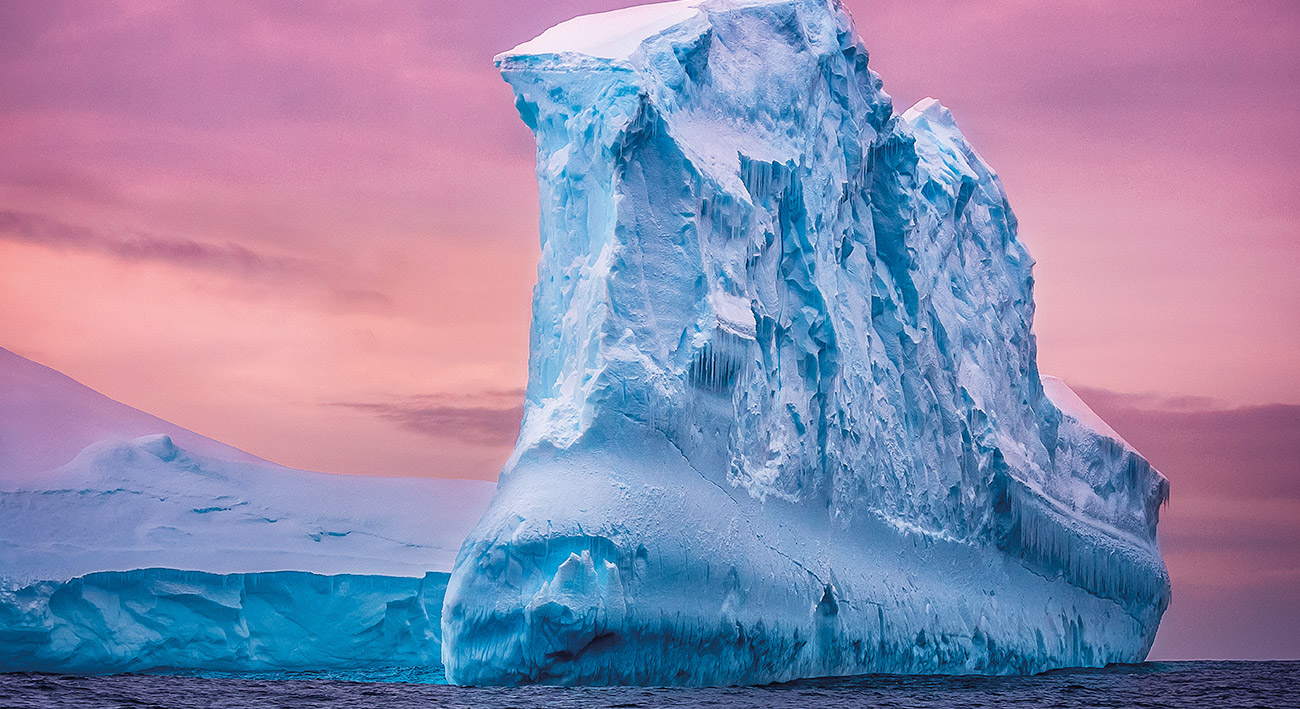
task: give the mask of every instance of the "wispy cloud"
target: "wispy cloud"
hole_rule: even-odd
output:
[[[523,412],[523,390],[518,390],[484,391],[473,395],[453,395],[445,394],[410,396],[384,402],[337,402],[330,405],[367,413],[407,430],[438,438],[451,439],[482,445],[507,446],[513,443],[518,434]]]
[[[107,254],[128,261],[157,261],[190,268],[199,268],[241,275],[282,274],[286,273],[305,274],[316,270],[312,263],[300,259],[266,254],[235,243],[213,243],[180,237],[164,236],[138,231],[102,231],[79,225],[66,223],[33,213],[0,209],[0,239],[41,245],[52,248],[85,250]]]

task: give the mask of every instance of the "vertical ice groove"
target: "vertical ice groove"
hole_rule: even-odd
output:
[[[862,672],[1035,672],[1055,667],[1137,661],[1145,656],[1169,597],[1169,580],[1154,534],[1169,483],[1135,451],[1079,411],[1063,413],[1044,392],[1033,333],[1032,260],[1016,234],[1016,221],[998,177],[962,136],[949,110],[930,98],[897,115],[844,8],[835,0],[704,0],[665,4],[563,25],[497,59],[537,140],[542,253],[534,299],[528,397],[523,428],[492,505],[462,548],[445,597],[443,657],[450,680],[464,683],[729,684]],[[504,564],[528,549],[523,566]]]

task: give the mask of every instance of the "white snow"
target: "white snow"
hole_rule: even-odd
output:
[[[924,120],[950,127],[955,128],[955,121],[950,111],[936,99],[932,97],[925,97],[902,113],[902,119],[910,124],[914,124],[920,120]]]
[[[491,482],[397,478],[313,473],[264,464],[234,462],[194,454],[179,448],[166,433],[124,441],[97,442],[35,486],[0,491],[0,576],[26,581],[65,580],[89,573],[157,567],[227,574],[281,570],[422,577],[427,571],[449,571],[461,541],[491,495]]]
[[[523,43],[497,57],[497,61],[513,56],[573,53],[599,58],[614,59],[626,57],[636,50],[645,39],[658,34],[698,14],[698,7],[702,0],[676,0],[676,1],[637,6],[575,18],[551,28],[532,40]]]
[[[6,351],[0,351],[1,440],[5,442],[0,488],[0,577],[12,580],[65,580],[89,573],[157,567],[223,573],[293,570],[329,574],[341,573],[422,576],[429,571],[448,571],[464,536],[483,509],[495,486],[491,482],[325,474],[281,467],[113,401],[59,373]]]
[[[31,483],[71,460],[89,444],[108,438],[128,439],[151,434],[168,434],[179,445],[196,453],[246,463],[266,463],[257,457],[190,431],[111,399],[49,368],[0,347],[0,490]]]

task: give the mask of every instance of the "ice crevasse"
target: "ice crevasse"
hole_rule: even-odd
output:
[[[1156,525],[1169,483],[1060,382],[1038,374],[1033,330],[1032,265],[999,179],[962,136],[948,110],[930,98],[897,114],[846,11],[834,0],[689,0],[574,19],[496,58],[523,119],[536,135],[542,251],[534,297],[527,403],[520,438],[487,511],[459,552],[442,609],[442,658],[450,681],[473,684],[732,684],[870,672],[1020,673],[1144,659],[1171,593],[1156,541]]]

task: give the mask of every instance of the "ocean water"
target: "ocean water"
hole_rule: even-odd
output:
[[[811,680],[756,687],[704,688],[467,688],[444,685],[441,670],[402,668],[341,672],[262,673],[233,675],[209,673],[135,674],[92,677],[29,673],[0,674],[0,706],[16,709],[32,707],[141,707],[177,709],[203,708],[416,707],[503,709],[508,707],[621,708],[642,707],[712,707],[721,709],[745,707],[1144,707],[1271,708],[1300,707],[1300,662],[1170,662],[1051,672],[1029,677],[871,675]]]

